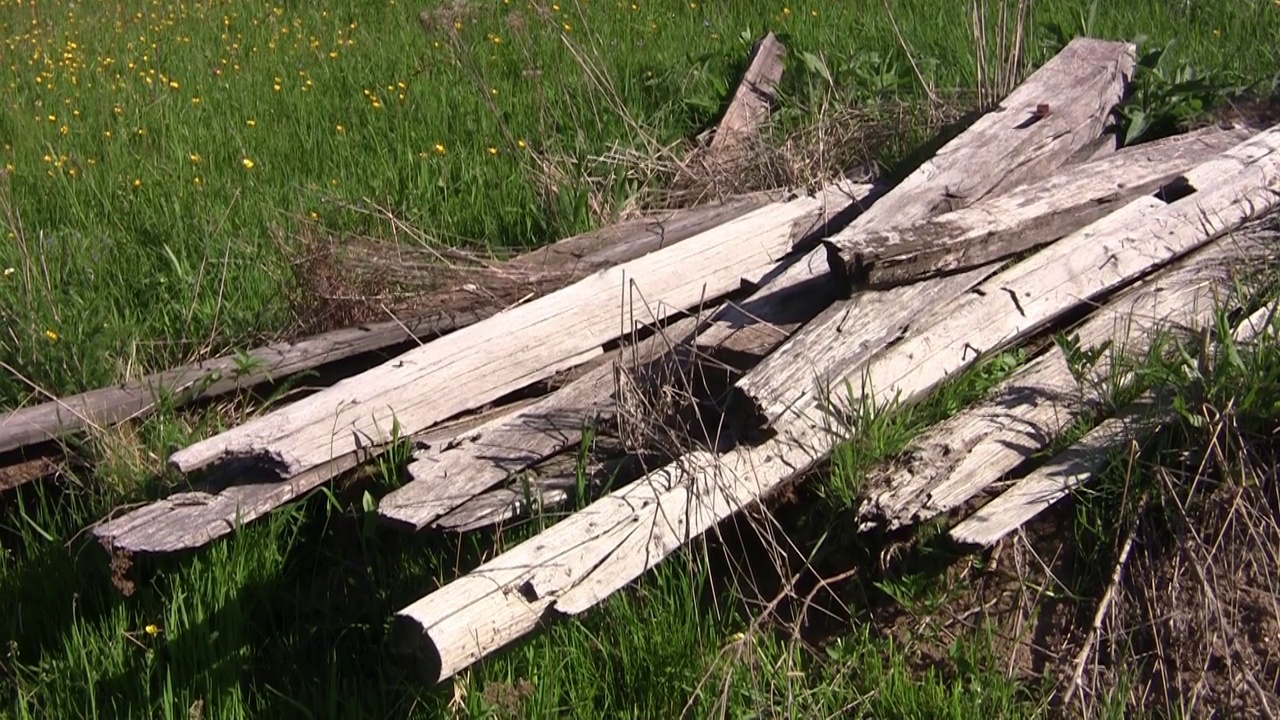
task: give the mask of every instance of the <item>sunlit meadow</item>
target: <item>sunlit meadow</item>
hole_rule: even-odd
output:
[[[0,410],[254,344],[289,327],[299,284],[292,265],[303,228],[338,238],[388,231],[362,207],[384,207],[438,241],[483,250],[535,245],[598,225],[640,189],[624,169],[598,162],[615,145],[647,153],[694,136],[715,119],[756,36],[774,29],[790,49],[778,132],[811,123],[829,103],[872,107],[879,99],[925,100],[925,87],[950,98],[974,85],[967,0],[660,1],[448,2],[60,1],[0,0],[0,164]],[[98,470],[74,480],[96,489],[37,490],[0,523],[0,623],[1,717],[380,717],[431,716],[450,707],[486,708],[485,684],[533,679],[536,714],[674,716],[733,630],[734,621],[707,620],[680,570],[665,571],[636,597],[619,598],[584,626],[567,625],[482,669],[463,684],[473,695],[445,699],[413,687],[379,647],[385,618],[447,575],[461,549],[432,541],[326,534],[338,501],[319,496],[157,576],[126,599],[112,588],[98,548],[68,542],[150,475],[172,440],[164,415],[143,424],[128,453],[100,453]],[[1280,0],[1139,0],[1097,3],[1045,0],[1037,4],[1030,58],[1037,63],[1054,51],[1055,28],[1159,46],[1177,39],[1171,55],[1230,83],[1273,87],[1280,64]],[[953,695],[930,685],[955,712],[998,713],[1013,693]],[[873,681],[813,702],[832,713]],[[911,685],[895,659],[875,677],[897,688]]]

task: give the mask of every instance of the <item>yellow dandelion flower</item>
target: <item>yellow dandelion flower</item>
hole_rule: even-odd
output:
[[[499,153],[496,147],[491,146],[486,150],[490,156],[495,156]]]
[[[192,164],[198,164],[202,161],[202,157],[197,153],[189,153],[189,159]]]
[[[339,56],[339,52],[335,50],[328,52],[328,56],[332,59],[337,59]]]
[[[572,32],[572,26],[570,23],[566,22],[567,23],[563,23],[563,28],[566,33]]]
[[[337,133],[342,134],[346,132],[346,129],[344,125],[340,123],[336,125],[335,129]]]
[[[497,88],[491,88],[490,92],[492,96],[496,96],[500,93],[499,92]]]
[[[246,123],[248,127],[256,127],[257,123],[258,122],[254,119],[247,119]]]
[[[782,11],[783,15],[788,17],[791,15],[791,11],[789,7],[784,7]]]
[[[193,179],[193,184],[198,187],[203,187],[203,181],[200,176],[195,176]]]
[[[145,626],[144,630],[147,634],[152,636],[156,636],[162,633],[162,629],[155,624],[149,624]]]
[[[50,123],[56,122],[58,117],[54,114],[50,114],[46,117]]]
[[[69,128],[66,124],[60,127],[59,132],[63,137],[69,134]]]
[[[446,154],[446,146],[440,143],[436,143],[434,147],[435,153],[442,155]]]
[[[11,267],[4,268],[3,274],[6,278],[16,272],[15,268]]]
[[[558,4],[554,4],[553,3],[552,8],[554,12],[560,12],[561,8]]]
[[[243,157],[241,162],[245,169],[253,169],[255,166],[255,162],[251,159],[247,157]]]
[[[136,190],[136,188],[140,188],[142,185],[142,180],[139,178],[135,178],[132,183],[132,185]]]
[[[195,96],[191,98],[191,103],[194,105],[199,105],[203,102],[199,96]]]
[[[47,163],[52,163],[53,159],[51,155],[47,154],[46,153],[43,157],[44,162]]]
[[[169,87],[175,90],[183,86],[178,84],[178,80],[169,80]]]
[[[463,24],[461,20],[454,20],[454,29],[457,31],[461,31],[463,28]]]
[[[109,130],[104,130],[103,133],[104,137],[108,139],[112,137],[112,131],[108,129]]]
[[[319,217],[318,213],[314,211],[310,211],[309,213],[310,219],[314,221],[319,219]]]
[[[48,340],[52,342],[56,342],[59,338],[59,334],[55,331],[51,329],[47,329],[44,334]],[[8,273],[6,271],[6,276]]]
[[[527,148],[527,144],[525,140],[524,139],[520,139],[518,140],[517,141],[517,146],[521,149],[525,149]]]
[[[502,40],[500,36],[494,35],[492,39],[493,44],[498,45],[502,43]]]

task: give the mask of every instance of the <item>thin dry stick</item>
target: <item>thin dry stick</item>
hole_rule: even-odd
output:
[[[84,415],[78,412],[73,408],[68,405],[61,399],[43,388],[11,366],[0,360],[0,367],[10,373],[19,380],[29,386],[37,393],[43,395],[52,401],[57,403],[66,410],[74,415],[96,431],[102,432],[103,428]]]
[[[1107,588],[1100,601],[1084,644],[1075,659],[1072,679],[1065,693],[1063,705],[1069,704],[1083,677],[1084,669],[1119,586],[1141,521],[1141,517],[1146,501],[1145,496],[1138,506],[1136,520],[1127,534],[1118,556]],[[1130,452],[1132,461],[1135,452]],[[1084,702],[1082,693],[1080,702]]]
[[[914,56],[902,35],[892,11],[888,0],[884,0],[885,9],[898,42],[908,59],[913,71],[929,98],[932,107],[936,107],[941,103],[934,92],[931,84],[927,82],[919,68]]]

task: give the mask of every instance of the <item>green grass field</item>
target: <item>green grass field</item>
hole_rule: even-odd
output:
[[[494,252],[537,245],[606,223],[642,193],[661,190],[662,174],[645,172],[636,158],[660,158],[713,123],[756,37],[773,29],[791,51],[775,132],[787,133],[819,123],[836,106],[876,110],[896,104],[964,106],[975,84],[969,3],[908,0],[851,2],[662,1],[464,2],[195,3],[0,0],[4,102],[0,117],[0,210],[0,409],[10,409],[251,345],[295,327],[309,290],[296,266],[306,238],[391,237],[384,209],[441,244]],[[442,688],[423,687],[381,644],[391,613],[535,528],[454,541],[384,534],[360,510],[360,489],[319,493],[195,555],[146,564],[132,595],[116,589],[104,555],[81,531],[113,508],[162,493],[167,453],[251,407],[245,398],[201,412],[168,411],[76,444],[86,466],[0,500],[0,718],[438,717],[452,714],[523,717],[1024,717],[1046,712],[1044,688],[1012,677],[984,626],[958,635],[925,629],[885,635],[853,616],[818,654],[751,624],[760,589],[724,577],[732,549],[705,547],[682,554],[582,621],[561,623]],[[1036,65],[1072,34],[1140,40],[1142,51],[1171,45],[1159,76],[1147,71],[1135,108],[1148,120],[1194,119],[1198,100],[1222,100],[1234,89],[1273,94],[1280,76],[1280,3],[1272,0],[1137,0],[1122,3],[1040,0],[1027,56]],[[928,406],[854,438],[812,494],[819,514],[791,519],[801,547],[815,548],[839,529],[863,468],[1012,369],[1013,354],[968,375]],[[954,578],[944,572],[913,595],[908,578],[883,578],[875,604],[915,618],[914,602],[944,594]],[[929,126],[901,126],[867,160],[888,166],[929,136]],[[1239,385],[1240,369],[1214,386],[1187,385],[1189,398]],[[1252,409],[1261,424],[1275,409]]]

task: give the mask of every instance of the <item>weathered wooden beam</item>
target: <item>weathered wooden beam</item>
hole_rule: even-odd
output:
[[[1067,335],[1083,350],[1108,349],[1084,378],[1078,378],[1062,347],[1056,344],[998,385],[984,399],[925,431],[897,458],[869,476],[865,499],[859,511],[860,530],[877,526],[891,530],[924,521],[954,509],[1039,452],[1070,426],[1079,412],[1095,401],[1095,386],[1110,380],[1110,366],[1115,353],[1143,355],[1159,330],[1183,331],[1202,327],[1212,319],[1215,301],[1227,295],[1236,276],[1231,270],[1248,266],[1248,259],[1259,255],[1265,245],[1232,237],[1221,238],[1108,302]]]
[[[1134,45],[1082,37],[1075,39],[1031,75],[993,110],[984,115],[893,189],[894,198],[886,198],[831,239],[838,241],[845,237],[906,224],[971,205],[982,198],[1008,192],[1027,183],[1041,180],[1072,160],[1081,149],[1092,146],[1102,134],[1113,107],[1121,100],[1135,66]],[[825,247],[820,247],[770,280],[772,291],[798,285],[830,272]],[[1045,103],[1051,105],[1049,114],[1039,113]]]
[[[1018,87],[994,111],[984,115],[827,242],[838,242],[867,233],[889,230],[960,209],[1048,177],[1102,134],[1112,107],[1121,100],[1134,64],[1134,47],[1129,44],[1077,38]],[[744,302],[753,317],[727,317],[710,327],[700,345],[712,345],[723,337],[744,335],[742,329],[761,324],[773,330],[754,339],[756,354],[774,353],[765,360],[767,367],[795,369],[799,377],[785,379],[779,374],[776,399],[781,406],[794,401],[811,388],[813,378],[827,377],[849,360],[848,353],[874,352],[921,321],[929,306],[944,306],[972,288],[985,274],[981,272],[937,279],[908,290],[860,294],[851,300],[835,302],[792,337],[784,318],[794,317],[792,295],[812,296],[815,280],[833,285],[824,245],[772,277],[755,295]],[[846,331],[833,346],[831,331],[844,331],[851,318],[857,323],[856,335]],[[1036,112],[1051,97],[1054,111],[1043,117]],[[754,377],[768,377],[768,373],[756,372]]]
[[[579,614],[631,581],[690,539],[814,465],[829,453],[841,424],[815,399],[776,422],[775,437],[755,447],[742,447],[720,455],[697,451],[586,507],[555,526],[398,612],[392,634],[399,646],[417,653],[433,681],[450,676],[534,628],[550,612]],[[1139,200],[1008,269],[987,284],[988,291],[956,306],[955,316],[891,347],[867,367],[849,370],[879,380],[855,403],[919,396],[977,357],[967,347],[988,351],[1018,338],[1055,317],[1275,207],[1280,198],[1280,128],[1275,128],[1188,172],[1192,195],[1170,204],[1152,199]],[[1008,288],[1024,311],[1012,308]]]
[[[497,308],[440,312],[407,319],[341,329],[293,342],[276,343],[249,351],[243,356],[227,355],[150,375],[139,379],[0,414],[0,452],[59,439],[90,428],[108,426],[147,415],[166,398],[177,406],[244,389],[416,339],[426,340],[496,313]]]
[[[545,516],[578,497],[579,490],[598,487],[638,464],[633,456],[603,462],[597,467],[579,468],[576,454],[567,452],[535,467],[533,472],[470,499],[433,522],[431,528],[445,532],[463,533],[507,522],[511,520],[539,515]],[[579,473],[585,471],[588,477],[580,478]],[[580,488],[581,480],[586,480],[585,487]]]
[[[303,495],[327,480],[354,469],[369,456],[384,451],[387,447],[372,447],[359,454],[348,454],[283,482],[266,480],[258,482],[247,473],[237,478],[234,484],[208,482],[104,521],[94,528],[93,535],[113,550],[145,554],[172,553],[199,547],[234,532],[239,526],[252,521],[272,510]],[[448,441],[494,418],[513,411],[511,407],[501,407],[443,424],[411,438],[415,445],[433,445]],[[515,408],[526,406],[530,400],[516,403]]]
[[[1047,244],[1098,219],[1139,195],[1154,193],[1188,169],[1252,136],[1247,129],[1211,127],[1124,149],[1088,163],[1071,166],[1046,179],[943,215],[877,232],[847,233],[825,241],[832,272],[847,292],[885,288],[984,266]]]
[[[956,542],[967,545],[990,546],[1028,522],[1104,469],[1112,453],[1124,444],[1138,441],[1156,432],[1172,419],[1171,397],[1169,391],[1153,390],[1102,422],[1070,447],[1040,466],[950,530],[949,534]],[[1272,308],[1262,308],[1235,327],[1233,335],[1236,342],[1249,342],[1268,329]]]
[[[748,280],[765,270],[773,254],[783,254],[791,241],[792,222],[803,228],[813,221],[811,213],[831,204],[842,205],[871,190],[867,186],[837,184],[816,195],[784,203],[771,204],[684,242],[702,243],[691,251],[676,252],[684,243],[645,255],[648,261],[600,271],[586,279],[595,290],[580,288],[570,296],[581,304],[585,296],[596,293],[597,305],[587,302],[592,331],[601,336],[622,334],[625,320],[638,324],[659,319],[679,308],[663,303],[663,292],[640,280],[657,277],[675,281],[686,303],[693,305],[716,294],[732,290],[736,283],[730,280],[731,267],[743,270]],[[221,488],[196,507],[180,498],[176,503],[166,499],[95,528],[96,537],[107,539],[115,549],[139,552],[163,552],[200,546],[299,496],[357,464],[357,460],[384,447],[392,426],[388,418],[378,418],[383,435],[349,439],[365,448],[359,456],[349,451],[318,454],[331,458],[305,470],[279,478],[255,477],[256,483]],[[552,375],[559,367],[578,365],[601,353],[599,345],[561,359],[559,363],[547,364],[545,346],[567,333],[561,320],[581,321],[578,310],[555,303],[541,305],[550,315],[524,324],[520,333],[505,324],[495,327],[492,323],[501,319],[518,324],[544,297],[489,320],[490,325],[468,328],[469,338],[444,337],[450,344],[441,352],[444,372],[421,372],[447,397],[462,400],[453,406],[476,406],[483,402],[468,394],[489,379],[495,366],[515,378],[503,387],[521,386]],[[614,306],[601,284],[613,287],[617,297],[627,292],[635,297],[634,304],[653,303],[639,308],[634,319]],[[707,266],[696,258],[712,255],[726,268],[721,276],[704,279],[697,275]],[[724,247],[735,245],[747,251],[734,256],[741,264],[735,267],[732,258],[720,258]],[[475,385],[447,380],[461,370],[469,377],[479,377]],[[382,367],[390,375],[404,368],[405,357]],[[490,364],[467,368],[465,357],[477,358]],[[333,390],[343,392],[359,379],[348,379]],[[147,526],[158,516],[165,519],[154,531]],[[605,330],[607,316],[613,315],[614,330]],[[214,456],[192,462],[191,467],[201,466]],[[463,355],[461,367],[449,361]],[[314,411],[324,413],[327,408],[321,402]],[[401,424],[404,434],[418,434]],[[668,262],[677,275],[666,274]],[[431,344],[414,351],[421,356]],[[430,403],[431,393],[418,398]],[[392,403],[401,398],[390,392]],[[297,427],[308,427],[305,418]],[[644,293],[653,288],[658,296]],[[665,296],[669,304],[675,294]]]
[[[710,150],[722,157],[737,153],[743,145],[758,135],[760,128],[768,119],[775,101],[776,89],[784,70],[783,59],[787,50],[773,33],[769,32],[754,44],[747,68],[710,142]]]
[[[407,470],[413,480],[382,498],[377,509],[381,518],[405,529],[421,530],[476,495],[540,461],[582,441],[584,428],[614,408],[615,377],[620,370],[646,366],[687,342],[699,323],[696,316],[682,319],[637,344],[616,351],[610,358],[572,383],[525,408],[493,420],[444,445],[421,452]]]
[[[1135,189],[1152,190],[1253,135],[1235,128],[1203,131],[1124,150],[1091,163],[1065,168],[1054,177],[925,221],[873,235],[882,238],[903,237],[920,227],[935,229],[951,227],[964,234],[963,227],[979,228],[983,220],[1007,238],[1036,237],[1036,245],[1057,239],[1103,216],[1139,194]],[[882,348],[931,321],[930,309],[944,309],[996,269],[992,264],[974,263],[978,269],[966,269],[951,277],[927,279],[882,290],[865,291],[826,310],[736,384],[761,422],[771,423],[790,406],[815,393],[822,395],[837,388],[839,370],[862,363]],[[1054,215],[1057,208],[1072,210],[1041,221],[1043,214]],[[846,248],[860,236],[851,237],[841,246]],[[964,233],[970,242],[981,233]],[[1091,178],[1100,178],[1101,183],[1091,184]]]
[[[949,310],[947,318],[896,345],[866,368],[865,378],[871,388],[892,388],[907,399],[974,362],[975,358],[995,351],[1053,321],[1064,312],[1097,295],[1121,287],[1143,275],[1272,210],[1280,198],[1280,129],[1277,125],[1184,173],[1186,195],[1170,203],[1147,195],[989,279]],[[839,381],[858,385],[864,374],[859,370],[854,376],[844,375]]]
[[[396,423],[411,434],[579,363],[578,356],[625,333],[628,325],[658,323],[668,316],[723,295],[764,274],[790,251],[792,224],[812,211],[828,208],[834,213],[853,202],[859,187],[839,183],[793,201],[768,205],[675,245],[594,274],[574,284],[436,340],[305,399],[175,453],[170,463],[184,473],[230,459],[253,459],[271,467],[282,477],[290,477],[366,445],[381,444]]]
[[[468,275],[467,284],[487,289],[482,295],[456,287],[426,296],[417,304],[432,309],[394,320],[331,331],[296,341],[274,343],[245,353],[228,355],[152,374],[139,379],[0,414],[0,453],[59,439],[88,428],[108,426],[151,413],[163,397],[176,406],[240,390],[416,340],[424,341],[479,321],[500,311],[504,301],[516,301],[530,293],[554,290],[610,266],[623,263],[688,238],[761,207],[781,193],[758,193],[715,204],[658,213],[566,239]],[[497,283],[518,286],[518,294],[496,293],[487,286]]]

